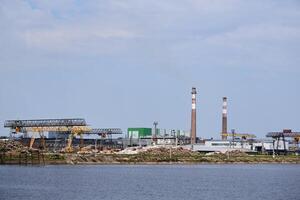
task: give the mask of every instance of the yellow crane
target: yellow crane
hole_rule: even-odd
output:
[[[30,140],[29,147],[31,149],[32,149],[35,139],[35,135],[39,133],[41,140],[41,144],[44,149],[45,147],[45,143],[44,132],[54,131],[55,132],[67,132],[71,134],[69,135],[77,135],[87,130],[91,130],[87,125],[85,119],[81,118],[66,118],[62,119],[44,119],[22,120],[7,120],[3,123],[5,128],[10,128],[11,132],[11,135],[19,132],[26,133],[30,132],[33,133],[33,134]],[[68,144],[72,145],[72,141],[69,141]]]
[[[72,150],[72,141],[75,136],[80,135],[82,140],[82,134],[85,134],[83,133],[93,130],[89,127],[85,126],[74,126],[70,127],[64,126],[54,126],[52,127],[30,127],[16,128],[15,131],[16,133],[21,132],[29,132],[33,133],[31,138],[30,140],[29,147],[31,150],[35,141],[36,135],[38,133],[41,139],[41,144],[44,149],[45,149],[45,141],[44,132],[50,132],[48,131],[59,132],[69,132],[70,134],[69,136],[67,145],[65,150],[68,152],[71,152]]]
[[[247,139],[251,139],[256,138],[256,135],[247,133],[236,133],[233,131],[230,133],[221,133],[222,136],[236,138],[234,137],[239,137],[246,140]]]
[[[80,150],[83,146],[83,134],[86,132],[92,131],[93,130],[89,127],[74,127],[74,129],[72,129],[71,134],[70,133],[68,140],[66,148],[65,146],[65,151],[69,153],[73,152],[72,144],[73,138],[77,136],[78,134],[80,137]]]
[[[11,134],[19,133],[29,133],[27,132],[33,133],[29,143],[29,148],[32,149],[35,141],[36,136],[38,133],[41,139],[40,142],[41,146],[45,149],[45,141],[44,132],[50,132],[65,133],[69,134],[67,144],[65,148],[65,152],[73,152],[72,145],[73,138],[79,135],[80,137],[80,148],[84,147],[83,146],[83,135],[86,134],[100,135],[103,139],[107,135],[118,134],[122,134],[122,130],[118,128],[93,129],[88,126],[84,118],[66,118],[62,119],[44,119],[22,120],[7,120],[3,123],[5,128],[10,128]]]

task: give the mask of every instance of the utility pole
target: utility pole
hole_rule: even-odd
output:
[[[153,142],[155,144],[157,144],[157,130],[158,122],[156,121],[154,121],[153,126],[154,124],[154,129]]]
[[[273,153],[272,151],[273,155],[273,158],[275,158],[275,139],[273,139]]]
[[[234,149],[235,137],[235,129],[233,129],[231,130],[232,136],[232,143]]]
[[[13,129],[11,127],[9,135],[9,140],[13,140]]]

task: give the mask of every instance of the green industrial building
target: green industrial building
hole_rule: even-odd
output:
[[[151,137],[152,135],[152,129],[150,128],[128,128],[128,138],[132,138],[135,139],[145,137]]]

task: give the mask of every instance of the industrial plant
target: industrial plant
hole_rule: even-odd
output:
[[[2,137],[1,141],[17,141],[30,150],[39,150],[49,152],[71,153],[74,152],[101,152],[107,150],[112,150],[127,152],[134,151],[138,148],[164,147],[181,148],[194,152],[207,153],[224,153],[232,151],[238,151],[249,154],[267,154],[275,156],[280,155],[293,154],[298,155],[299,151],[299,146],[300,132],[294,132],[288,128],[282,131],[266,133],[266,138],[257,139],[254,133],[240,133],[233,129],[228,132],[228,101],[227,97],[223,97],[222,102],[222,122],[220,130],[220,139],[214,139],[212,138],[206,139],[197,134],[196,116],[197,116],[196,104],[197,90],[193,86],[191,94],[192,101],[191,110],[191,125],[190,130],[166,129],[158,128],[159,123],[155,121],[152,127],[129,127],[125,133],[119,128],[114,127],[106,128],[94,128],[87,123],[85,119],[81,118],[57,119],[14,120],[6,120],[3,126],[9,130],[9,137]]]

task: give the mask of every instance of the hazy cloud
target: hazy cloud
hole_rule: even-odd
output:
[[[256,53],[258,57],[263,57],[261,49],[278,49],[284,49],[278,53],[285,54],[290,58],[294,55],[295,50],[299,50],[299,31],[300,27],[299,18],[299,4],[295,1],[254,1],[232,0],[223,1],[217,0],[189,0],[184,2],[167,0],[158,2],[129,0],[125,1],[116,0],[108,1],[87,1],[73,0],[61,1],[57,0],[47,1],[29,0],[25,1],[17,0],[3,0],[0,9],[1,18],[0,25],[3,29],[0,40],[4,46],[8,46],[7,50],[2,50],[2,57],[8,58],[14,56],[14,52],[25,51],[52,53],[68,54],[105,55],[109,54],[119,56],[123,53],[127,55],[132,51],[132,56],[137,53],[149,53],[153,51],[176,60],[176,57],[184,57],[194,63],[195,52],[203,52],[218,48],[217,53],[220,60],[227,59],[230,50],[234,55],[238,50],[241,54]],[[234,57],[235,62],[243,61],[244,57]],[[179,50],[184,46],[184,52]],[[162,55],[161,62],[165,62]],[[206,64],[210,62],[209,57]]]
[[[163,0],[159,1],[135,0],[0,0],[0,122],[8,118],[87,116],[97,125],[112,124],[126,128],[130,126],[151,126],[154,119],[162,121],[162,125],[187,129],[189,125],[190,97],[190,87],[194,86],[199,87],[200,102],[201,106],[199,133],[209,137],[219,133],[220,112],[222,95],[228,95],[230,100],[230,127],[265,133],[271,128],[297,128],[299,109],[300,17],[300,0]],[[280,115],[274,114],[275,109]]]

